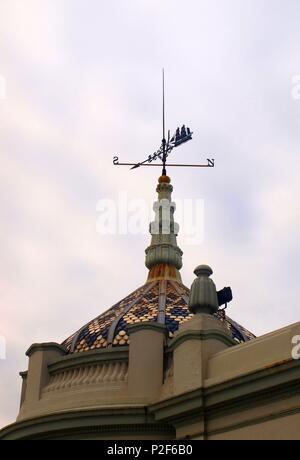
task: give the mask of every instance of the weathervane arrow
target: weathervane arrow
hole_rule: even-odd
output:
[[[162,167],[162,175],[166,175],[166,167],[198,167],[196,168],[214,167],[215,163],[214,159],[208,158],[206,164],[178,164],[166,163],[166,161],[173,149],[192,139],[193,132],[191,132],[190,128],[183,125],[180,130],[179,126],[170,140],[170,131],[168,131],[168,138],[166,141],[165,130],[165,96],[164,73],[163,69],[163,108],[163,137],[161,145],[158,150],[151,155],[148,156],[148,158],[141,162],[137,163],[123,163],[119,162],[118,156],[113,157],[113,164],[117,166],[131,166],[130,170],[136,169],[142,166],[149,166]],[[162,163],[153,163],[158,159],[160,159]]]

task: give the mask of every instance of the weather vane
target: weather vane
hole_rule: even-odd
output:
[[[178,127],[171,138],[169,129],[167,140],[165,133],[165,96],[164,71],[162,80],[163,86],[163,105],[162,109],[163,115],[163,137],[161,145],[157,151],[147,157],[144,161],[137,163],[120,163],[117,155],[113,159],[113,164],[119,166],[131,166],[130,169],[134,169],[144,166],[155,166],[162,167],[162,175],[166,175],[166,167],[214,167],[214,159],[207,159],[207,164],[181,164],[167,163],[167,159],[174,148],[175,148],[192,139],[193,132],[189,128],[184,125],[180,128]],[[162,163],[153,163],[159,159]]]

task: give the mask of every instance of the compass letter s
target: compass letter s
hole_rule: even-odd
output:
[[[114,156],[113,159],[113,164],[116,165],[118,164],[119,160],[120,159],[116,156]]]

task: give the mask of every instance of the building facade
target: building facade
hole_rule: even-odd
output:
[[[211,278],[212,270],[208,265],[201,265],[195,269],[195,279],[190,290],[182,283],[180,272],[182,264],[182,252],[177,244],[178,225],[174,220],[175,204],[171,199],[172,187],[169,176],[162,175],[157,186],[158,200],[154,205],[155,219],[150,225],[151,243],[146,250],[146,265],[149,271],[146,283],[66,339],[62,344],[52,343],[33,344],[26,353],[29,358],[28,370],[20,374],[23,381],[20,410],[16,422],[0,431],[0,439],[118,439],[135,440],[140,439],[163,440],[195,439],[202,440],[241,439],[300,439],[300,361],[292,358],[292,338],[300,333],[300,322],[257,338],[250,332],[227,316],[221,305],[222,290],[218,292]]]

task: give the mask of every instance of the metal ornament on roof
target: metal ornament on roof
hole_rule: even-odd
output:
[[[167,139],[165,133],[165,99],[164,76],[164,69],[163,71],[163,138],[160,146],[154,153],[150,155],[143,161],[137,163],[119,162],[119,156],[113,156],[113,164],[117,166],[130,166],[132,170],[144,166],[149,166],[162,167],[162,175],[166,175],[166,167],[195,167],[199,168],[214,167],[215,163],[215,159],[208,158],[206,164],[181,164],[167,163],[167,159],[174,148],[178,147],[192,139],[193,132],[183,124],[181,128],[178,127],[171,138],[169,129]],[[162,163],[155,163],[158,159]]]

